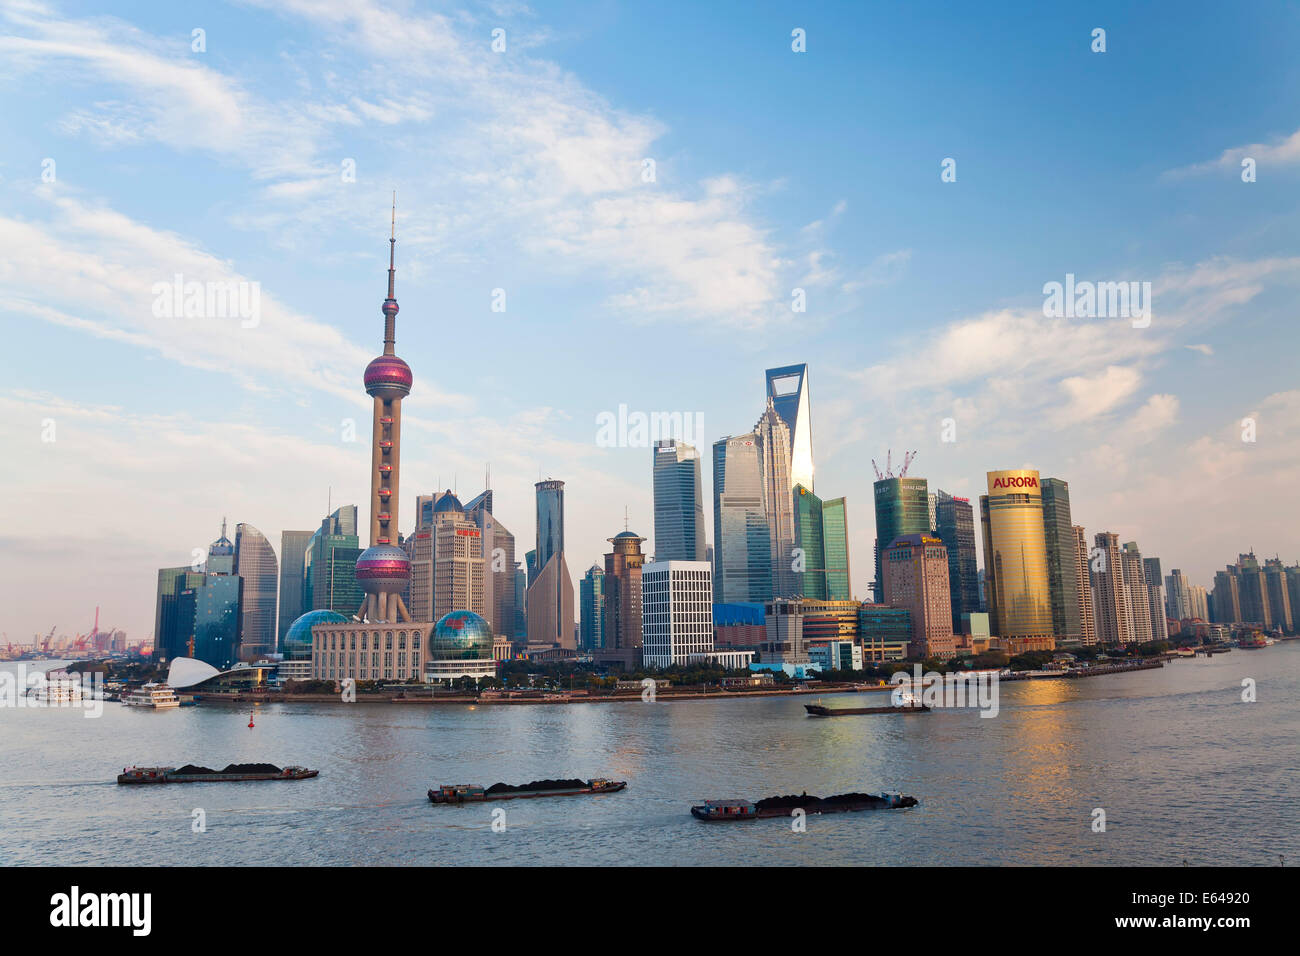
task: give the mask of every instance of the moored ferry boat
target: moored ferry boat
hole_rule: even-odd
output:
[[[126,767],[117,778],[117,784],[157,784],[211,782],[242,782],[276,780],[298,780],[316,777],[319,771],[296,766],[282,768],[271,764],[232,764],[220,771],[190,764],[179,768],[167,767]]]
[[[134,691],[129,695],[123,698],[123,702],[129,706],[162,709],[178,707],[180,703],[176,694],[168,685],[154,682],[149,682]]]
[[[437,789],[428,789],[428,799],[436,804],[455,804],[501,800],[558,796],[587,795],[619,792],[627,787],[626,781],[612,781],[601,777],[586,781],[575,779],[541,780],[518,786],[497,783],[486,789],[479,785],[442,785]]]
[[[80,678],[63,671],[57,671],[44,674],[44,682],[28,692],[28,697],[43,704],[56,705],[79,703],[96,697],[92,689],[84,687]]]

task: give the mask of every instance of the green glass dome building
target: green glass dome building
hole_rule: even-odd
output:
[[[426,681],[452,681],[465,677],[476,678],[496,676],[496,662],[493,649],[494,636],[491,628],[483,617],[470,611],[458,610],[444,615],[435,625],[429,648],[429,659],[426,669]]]

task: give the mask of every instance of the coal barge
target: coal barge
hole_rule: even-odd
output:
[[[516,786],[498,782],[487,788],[477,785],[443,785],[436,789],[428,789],[428,799],[435,804],[455,804],[516,799],[613,793],[626,789],[626,781],[615,781],[599,778],[586,781],[575,779],[540,780]]]
[[[776,817],[789,817],[794,810],[800,809],[809,814],[820,814],[880,809],[896,809],[917,806],[918,802],[914,797],[893,793],[878,795],[852,792],[824,798],[809,795],[769,797],[755,802],[744,800],[728,800],[706,801],[701,805],[691,807],[691,814],[698,819],[708,822],[726,822]]]
[[[256,763],[252,764],[231,764],[219,771],[195,765],[186,765],[180,768],[164,767],[127,767],[117,778],[117,784],[155,784],[221,782],[243,782],[277,780],[299,780],[316,777],[319,771],[296,766],[281,768],[273,764]]]

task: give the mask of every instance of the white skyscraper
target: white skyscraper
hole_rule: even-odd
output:
[[[712,581],[710,565],[705,561],[652,561],[643,567],[641,574],[642,612],[642,659],[645,665],[659,668],[687,663],[691,655],[713,653]]]

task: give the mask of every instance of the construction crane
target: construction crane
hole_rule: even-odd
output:
[[[57,625],[51,627],[49,632],[41,642],[41,650],[44,654],[49,652],[49,646],[55,634]]]
[[[917,452],[913,451],[906,452],[898,474],[894,476],[892,466],[892,449],[887,451],[887,457],[886,468],[883,474],[872,458],[872,465],[877,481],[887,479],[906,477],[910,465],[915,459]]]

